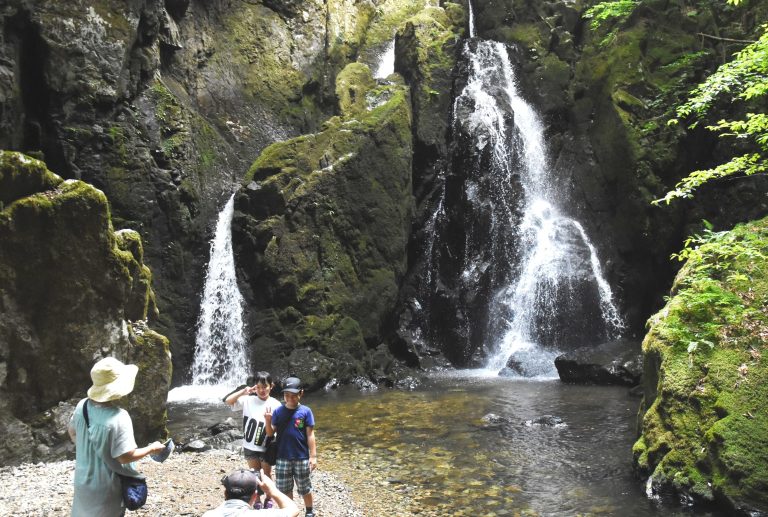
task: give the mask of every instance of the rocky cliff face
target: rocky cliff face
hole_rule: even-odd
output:
[[[408,2],[389,1],[377,11],[375,3],[346,0],[289,2],[246,2],[187,0],[78,1],[10,0],[0,8],[3,37],[0,48],[0,148],[24,151],[44,159],[50,169],[66,179],[82,179],[102,190],[110,200],[115,227],[135,229],[143,237],[147,263],[152,266],[160,313],[156,324],[170,339],[176,365],[175,382],[182,382],[191,361],[197,313],[212,223],[220,206],[261,151],[272,142],[314,130],[335,110],[335,75],[365,48],[370,57],[393,35],[394,27],[414,7]]]
[[[768,220],[763,219],[720,234],[706,234],[676,278],[669,301],[663,309],[651,318],[649,331],[643,343],[645,362],[645,395],[641,420],[641,435],[634,447],[635,463],[642,473],[650,476],[652,489],[659,494],[682,494],[684,499],[697,503],[718,502],[745,516],[768,512],[768,441],[765,436],[768,369],[763,358],[768,340],[768,269],[766,261],[768,250]]]
[[[265,150],[251,168],[235,204],[238,213],[232,227],[237,256],[247,282],[246,309],[254,366],[282,374],[295,373],[312,388],[334,379],[344,383],[375,371],[383,380],[390,372],[392,358],[386,347],[373,351],[382,341],[381,330],[395,303],[399,283],[406,269],[406,251],[412,214],[411,179],[411,112],[407,88],[397,81],[378,85],[365,64],[349,64],[335,79],[341,115],[328,120],[321,132],[274,144]]]
[[[80,180],[64,180],[47,169],[43,163],[22,154],[2,151],[0,155],[0,323],[0,425],[6,438],[0,452],[3,464],[60,457],[67,448],[66,424],[76,401],[83,397],[91,382],[89,372],[96,359],[110,355],[140,365],[134,398],[125,402],[133,415],[135,432],[139,442],[165,435],[165,401],[170,384],[171,362],[167,339],[148,328],[145,323],[149,313],[156,311],[150,271],[143,262],[142,242],[136,231],[113,231],[107,199],[102,192]]]

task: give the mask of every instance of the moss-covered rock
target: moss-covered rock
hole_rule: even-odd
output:
[[[130,320],[143,320],[154,307],[150,272],[144,264],[141,241],[135,232],[113,232],[108,201],[102,192],[82,181],[62,180],[46,169],[43,163],[23,155],[2,151],[0,157],[3,180],[12,192],[26,192],[0,210],[0,323],[0,388],[2,420],[8,426],[28,429],[33,422],[35,435],[42,433],[40,415],[64,401],[84,395],[91,382],[89,372],[95,360],[110,354],[127,361],[140,361],[141,377],[148,377],[146,384],[137,384],[136,394],[149,409],[134,424],[137,437],[147,439],[164,431],[164,408],[170,381],[171,360],[166,339],[147,330],[143,342],[131,328]],[[50,449],[29,447],[5,447],[0,452],[4,463],[47,458],[46,453],[56,449],[53,443],[46,443]]]
[[[364,115],[368,108],[368,101],[367,97],[368,92],[372,90],[375,84],[369,67],[361,63],[352,63],[343,69],[338,75],[336,79],[336,92],[339,108],[342,116],[353,117],[360,114]]]
[[[661,491],[672,489],[696,502],[718,501],[737,511],[768,511],[768,439],[765,430],[768,425],[768,368],[763,357],[768,337],[768,218],[718,234],[707,234],[690,254],[687,262],[676,278],[671,297],[664,308],[650,319],[650,328],[643,344],[646,385],[641,427],[643,432],[633,449],[636,466],[651,479],[654,490]]]
[[[366,65],[352,64],[340,76],[342,89],[355,91],[355,101],[345,104],[347,116],[331,118],[320,133],[306,135],[268,147],[249,169],[246,186],[237,197],[233,233],[238,263],[245,273],[250,294],[253,364],[281,373],[300,372],[309,386],[316,386],[335,377],[343,381],[365,372],[364,363],[370,345],[379,345],[381,325],[392,308],[406,264],[406,251],[412,207],[411,182],[411,120],[409,96],[404,86],[374,84]]]
[[[398,31],[396,51],[396,70],[404,76],[411,87],[414,117],[414,135],[419,145],[429,148],[429,160],[435,160],[437,156],[446,157],[447,134],[453,97],[453,73],[456,65],[460,38],[464,31],[465,18],[463,9],[458,4],[446,3],[445,8],[427,7],[414,16],[408,19],[405,25]]]
[[[19,153],[2,152],[0,156],[0,209],[16,200],[41,191],[53,189],[64,180],[48,170],[44,163]]]

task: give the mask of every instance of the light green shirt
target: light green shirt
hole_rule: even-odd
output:
[[[132,464],[123,465],[114,459],[137,448],[133,432],[132,422],[128,412],[118,407],[101,405],[92,401],[88,401],[88,414],[90,426],[87,426],[82,411],[84,402],[89,399],[83,399],[78,404],[70,420],[70,426],[76,430],[76,459],[74,483],[74,496],[71,517],[111,517],[123,515],[125,511],[122,500],[120,482],[116,472],[127,475],[138,475]]]

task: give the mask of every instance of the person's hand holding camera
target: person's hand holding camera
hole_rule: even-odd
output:
[[[259,489],[268,497],[273,497],[274,493],[276,490],[276,486],[271,478],[267,476],[262,473],[259,477]]]

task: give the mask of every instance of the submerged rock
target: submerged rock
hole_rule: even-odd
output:
[[[506,417],[501,416],[494,413],[488,413],[482,417],[483,428],[495,428],[499,427],[504,426],[510,423],[510,419]]]
[[[529,427],[541,426],[542,427],[565,427],[566,423],[559,417],[552,415],[545,415],[533,419],[525,421],[525,425]]]

